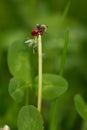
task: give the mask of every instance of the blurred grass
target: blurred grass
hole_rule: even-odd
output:
[[[67,5],[68,1],[67,0],[57,1],[49,0],[51,1],[41,0],[0,0],[0,126],[1,126],[6,123],[10,125],[12,129],[16,129],[16,122],[17,114],[19,109],[22,104],[17,105],[19,104],[14,103],[14,102],[9,95],[8,90],[8,86],[11,76],[8,69],[7,60],[7,50],[11,43],[17,40],[22,40],[20,41],[26,40],[29,36],[31,39],[31,29],[38,23],[44,23],[48,25],[48,30],[46,34],[44,35],[43,40],[44,45],[43,46],[43,52],[45,55],[43,59],[43,72],[55,73],[59,73],[60,61],[64,43],[64,38],[65,32],[67,27],[69,27],[70,33],[70,38],[68,49],[67,60],[66,60],[64,76],[69,82],[69,91],[61,97],[59,98],[58,105],[59,103],[58,111],[59,115],[57,116],[59,117],[58,121],[59,129],[62,130],[78,130],[76,129],[82,130],[86,130],[86,128],[83,129],[83,125],[84,123],[78,115],[77,115],[73,101],[73,98],[76,93],[80,93],[85,97],[83,98],[87,98],[87,63],[87,16],[86,18],[87,12],[87,1],[85,0],[77,0],[70,1],[70,6],[68,12],[67,11],[68,6]],[[48,122],[49,118],[45,117],[46,112],[45,114],[43,111],[44,117],[44,119],[46,119],[45,125],[45,129],[48,128]],[[67,16],[63,14],[63,13],[66,7]],[[44,105],[47,107],[49,106]]]

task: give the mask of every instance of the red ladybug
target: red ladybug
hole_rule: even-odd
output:
[[[38,36],[39,34],[42,35],[47,31],[47,26],[44,24],[37,24],[35,29],[33,29],[31,33],[33,37],[34,36]]]
[[[35,29],[33,29],[31,33],[33,37],[34,36],[38,36],[39,35],[39,31],[36,27]]]

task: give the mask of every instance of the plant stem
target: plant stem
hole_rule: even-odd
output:
[[[28,105],[29,101],[29,89],[30,88],[26,87],[26,105]]]
[[[57,130],[57,117],[56,119],[57,115],[56,115],[58,110],[57,107],[58,106],[57,103],[57,99],[55,100],[53,100],[51,104],[50,117],[51,117],[50,120],[50,130]]]
[[[56,99],[52,101],[51,110],[50,114],[51,118],[50,125],[50,130],[57,130],[57,121],[58,107],[58,98],[56,98]],[[63,53],[60,66],[60,70],[59,75],[62,76],[63,76],[64,68],[66,57],[68,44],[69,38],[69,30],[67,30],[66,33],[65,37],[65,41],[64,46]]]
[[[38,105],[37,108],[38,106],[38,111],[42,111],[41,110],[42,96],[42,46],[41,35],[39,33],[38,40],[38,72],[39,76],[38,87]]]

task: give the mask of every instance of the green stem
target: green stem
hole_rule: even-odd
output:
[[[37,105],[38,111],[41,111],[42,97],[42,46],[41,35],[39,35],[38,38],[38,72],[39,76],[38,87],[38,104]]]
[[[57,130],[57,121],[58,107],[58,98],[56,98],[56,99],[52,101],[51,110],[50,114],[51,118],[50,125],[50,130]],[[68,44],[69,36],[69,31],[67,30],[65,37],[65,41],[64,46],[62,58],[60,66],[60,70],[59,75],[62,76],[63,76],[64,68],[66,57]]]
[[[30,88],[26,87],[26,105],[28,105],[29,101],[29,89]]]
[[[56,115],[58,110],[57,107],[58,106],[57,103],[57,99],[55,100],[53,100],[51,105],[50,116],[51,117],[50,120],[50,130],[57,130],[57,115]]]

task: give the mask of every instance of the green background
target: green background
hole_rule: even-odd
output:
[[[75,94],[79,93],[83,96],[86,101],[87,99],[87,1],[85,0],[70,0],[72,1],[66,0],[12,0],[0,0],[0,124],[1,128],[4,124],[9,124],[12,130],[17,130],[16,125],[17,115],[19,110],[22,105],[24,105],[24,102],[23,102],[19,104],[15,103],[10,96],[8,91],[9,81],[12,76],[10,74],[7,62],[7,58],[8,48],[11,44],[17,40],[25,40],[28,38],[32,38],[31,33],[32,28],[34,28],[37,23],[43,23],[47,25],[48,29],[47,33],[43,36],[43,52],[45,55],[45,57],[43,61],[43,72],[46,72],[58,74],[59,72],[61,56],[63,48],[64,42],[64,38],[66,29],[69,28],[70,37],[69,38],[69,43],[66,62],[65,67],[64,76],[67,80],[69,83],[69,88],[67,92],[62,96],[59,98],[58,105],[58,130],[87,130],[87,126],[86,124],[78,114],[76,111],[74,102],[74,98]],[[45,130],[48,130],[49,118],[49,107],[50,101],[43,101],[43,115],[45,122]],[[33,99],[31,97],[31,104]]]

